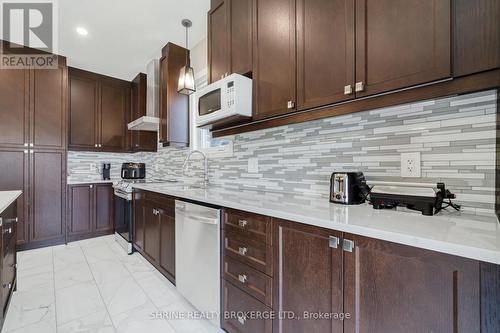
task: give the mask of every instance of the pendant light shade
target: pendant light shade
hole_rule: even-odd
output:
[[[186,61],[185,66],[181,68],[179,77],[178,86],[178,91],[180,94],[189,95],[196,91],[195,86],[194,73],[194,69],[190,65],[189,54],[189,50],[186,56]],[[182,24],[186,29],[186,49],[188,49],[188,28],[192,27],[192,22],[187,19],[182,20]]]

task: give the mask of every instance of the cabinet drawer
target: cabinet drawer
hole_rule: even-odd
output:
[[[266,216],[228,209],[225,210],[224,227],[227,231],[237,232],[250,238],[256,240],[272,245],[272,237],[271,218]]]
[[[10,295],[13,290],[16,276],[16,261],[15,240],[13,237],[10,242],[5,246],[2,270],[1,274],[2,276],[1,290],[3,311],[5,312],[8,301]]]
[[[175,217],[175,198],[151,192],[145,191],[136,191],[135,196],[135,200],[143,200],[148,203],[148,205],[157,209],[162,209],[163,213],[168,216]]]
[[[262,319],[267,318],[271,315],[271,309],[247,294],[237,288],[227,281],[223,281],[223,303],[224,315],[222,325],[225,330],[230,333],[272,333],[272,319]]]
[[[272,265],[272,247],[265,243],[257,241],[233,232],[224,231],[224,253],[229,256],[242,262],[272,277],[273,268]]]
[[[265,305],[272,307],[272,278],[254,269],[227,256],[224,256],[224,278],[265,304]]]

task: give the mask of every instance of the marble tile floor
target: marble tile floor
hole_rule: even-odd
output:
[[[178,319],[177,314],[188,316],[194,309],[177,291],[175,287],[139,254],[128,255],[114,240],[114,236],[106,236],[53,247],[26,251],[18,253],[18,275],[17,290],[14,294],[1,333],[77,333],[146,333],[219,333],[224,332],[203,319]]]

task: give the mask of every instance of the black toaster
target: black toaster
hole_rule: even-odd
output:
[[[364,176],[362,172],[335,172],[331,175],[330,186],[330,202],[344,204],[360,204],[365,202],[366,195],[368,194],[368,187]]]

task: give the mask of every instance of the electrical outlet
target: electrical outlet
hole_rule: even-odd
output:
[[[95,172],[97,170],[97,166],[96,163],[91,163],[90,166],[90,170],[91,172]]]
[[[401,153],[401,177],[414,178],[421,178],[421,156],[420,152],[413,152],[411,153]]]
[[[248,172],[251,173],[257,173],[259,172],[258,159],[256,158],[249,158],[248,161]]]

